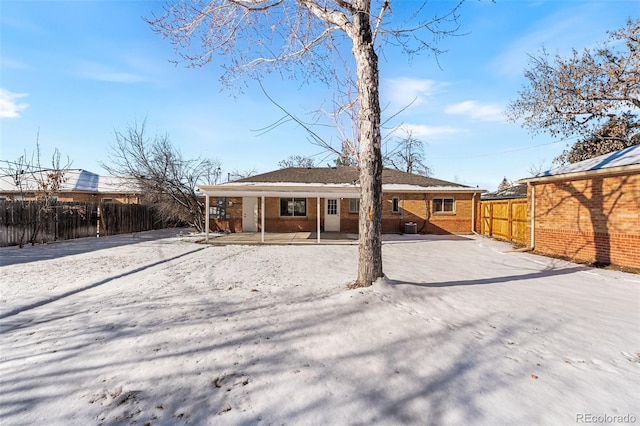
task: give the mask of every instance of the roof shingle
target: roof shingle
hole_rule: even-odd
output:
[[[299,168],[291,167],[253,176],[235,181],[238,183],[248,182],[261,183],[300,183],[311,184],[315,183],[320,184],[353,184],[358,182],[359,178],[359,168],[346,166],[347,167],[305,168]],[[433,178],[385,168],[382,174],[382,185],[392,184],[413,185],[425,187],[449,187],[472,188],[468,186]]]

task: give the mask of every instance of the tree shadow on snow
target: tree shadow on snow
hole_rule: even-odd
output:
[[[11,398],[0,397],[0,414],[9,421],[27,410],[47,410],[52,403],[32,389],[54,389],[57,400],[85,401],[85,409],[74,413],[75,421],[93,420],[97,423],[209,424],[214,423],[238,424],[311,423],[364,425],[379,424],[480,424],[485,419],[486,397],[517,382],[530,379],[527,364],[514,362],[509,372],[496,367],[495,354],[507,356],[512,349],[505,342],[526,340],[533,327],[547,333],[535,318],[521,317],[494,328],[491,313],[445,326],[413,311],[407,301],[380,298],[374,291],[352,292],[347,300],[343,291],[319,289],[302,294],[290,294],[292,287],[254,287],[254,282],[236,288],[225,282],[195,286],[186,281],[178,283],[165,281],[141,295],[139,288],[122,288],[123,294],[106,305],[100,292],[77,293],[82,302],[66,305],[63,316],[54,307],[42,304],[21,315],[35,320],[4,332],[8,341],[23,341],[4,356],[4,362],[21,363],[19,371],[6,368],[0,376],[1,387],[11,390]],[[70,419],[61,413],[48,413],[53,423]],[[137,371],[146,372],[141,380],[128,373]],[[43,335],[30,341],[29,334]],[[381,318],[395,318],[386,324]]]
[[[554,276],[567,275],[589,270],[593,269],[592,267],[582,266],[576,266],[567,268],[547,268],[543,270],[534,272],[496,277],[492,277],[463,280],[458,280],[443,282],[411,282],[404,280],[396,280],[387,278],[388,283],[395,286],[410,285],[424,287],[442,287],[465,286],[493,284],[513,282],[525,280],[531,280]]]
[[[60,258],[75,255],[144,242],[174,237],[182,232],[188,234],[189,230],[171,228],[151,231],[147,231],[135,233],[101,237],[102,238],[91,237],[53,242],[47,244],[25,245],[22,249],[17,246],[3,247],[0,248],[0,266],[6,266],[26,263]]]

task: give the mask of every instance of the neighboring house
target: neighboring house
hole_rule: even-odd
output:
[[[527,185],[523,184],[516,184],[494,192],[481,194],[481,222],[480,233],[484,235],[501,239],[524,245],[527,240]]]
[[[481,200],[484,201],[498,200],[517,199],[527,199],[527,184],[516,184],[504,189],[493,192],[486,192],[481,195]]]
[[[111,202],[127,204],[139,204],[141,194],[136,184],[132,179],[110,176],[102,176],[80,169],[71,169],[64,172],[59,190],[50,196],[56,201],[65,202]],[[34,200],[39,193],[40,184],[47,181],[47,170],[30,173],[26,173],[21,176],[21,188],[17,186],[13,176],[0,176],[0,200]]]
[[[539,252],[597,264],[626,266],[640,269],[640,145],[564,166],[518,181],[528,185],[528,233],[527,244]]]
[[[232,232],[276,232],[319,231],[358,233],[360,187],[358,169],[354,167],[334,167],[330,168],[287,168],[219,185],[203,185],[198,188],[206,196],[210,229]],[[382,213],[382,233],[411,232],[447,234],[461,234],[475,232],[480,195],[484,190],[459,184],[390,169],[384,169],[382,175],[383,198]]]

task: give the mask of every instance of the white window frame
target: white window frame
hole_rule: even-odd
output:
[[[285,218],[298,218],[307,217],[308,213],[307,208],[307,198],[284,197],[280,197],[279,200],[279,209],[280,217]],[[294,206],[292,214],[288,214],[284,215],[282,213],[282,201],[287,199],[287,202],[293,202]],[[297,202],[304,201],[304,215],[295,215],[295,204]]]
[[[349,201],[349,213],[359,213],[360,203],[360,199],[358,198],[350,198]]]
[[[456,201],[454,197],[439,197],[432,199],[432,209],[435,214],[456,214]],[[451,210],[445,210],[446,203],[444,202],[449,200],[451,201]],[[439,200],[441,209],[439,210],[436,208]]]
[[[392,200],[392,207],[391,209],[392,213],[400,213],[400,198],[398,197],[393,197]]]

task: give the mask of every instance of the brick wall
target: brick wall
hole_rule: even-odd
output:
[[[640,173],[630,175],[602,176],[568,181],[540,182],[529,185],[528,194],[529,205],[528,244],[532,244],[530,224],[532,190],[535,186],[535,249],[542,253],[561,256],[580,261],[619,265],[640,268]]]
[[[269,232],[296,232],[298,231],[315,232],[317,228],[317,198],[308,198],[306,203],[307,215],[306,217],[295,216],[291,217],[284,216],[280,216],[280,198],[265,198],[265,230]],[[320,199],[321,217],[323,217],[324,199]],[[321,221],[321,226],[324,224]]]
[[[225,206],[227,218],[223,219],[216,219],[210,218],[210,230],[214,232],[242,232],[242,197],[226,197],[226,201]],[[210,204],[212,206],[216,205],[217,201],[217,197],[211,197]]]
[[[405,193],[389,194],[385,193],[383,197],[382,210],[382,232],[387,233],[404,232],[404,225],[408,222],[413,222],[417,224],[417,229],[423,233],[449,234],[471,233],[472,201],[472,194],[444,194],[432,195]],[[317,227],[317,215],[316,198],[307,198],[307,217],[286,217],[280,216],[280,198],[265,198],[265,231],[270,232],[294,232],[298,231],[315,232]],[[227,213],[229,220],[211,219],[210,226],[212,230],[220,230],[234,232],[242,232],[242,198],[227,198]],[[349,198],[343,198],[340,202],[341,232],[358,233],[358,212],[349,212]],[[433,213],[433,198],[455,198],[455,213]],[[320,208],[321,228],[324,229],[325,198],[320,199]],[[399,212],[392,212],[393,197],[398,197]],[[475,202],[479,206],[479,195]],[[429,215],[429,220],[425,225],[425,219]],[[261,213],[259,200],[259,218]],[[233,206],[228,206],[230,200]]]

